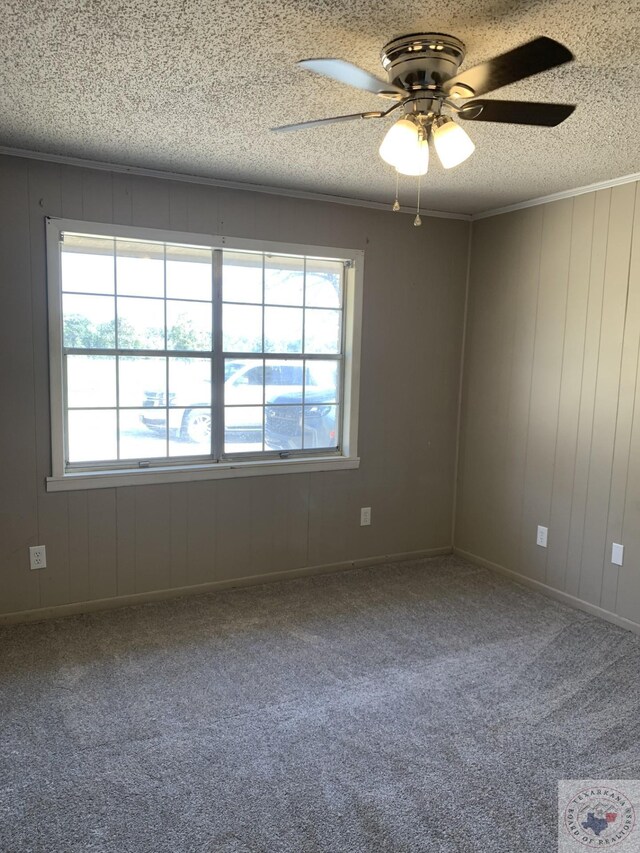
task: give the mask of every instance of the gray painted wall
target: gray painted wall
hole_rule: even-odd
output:
[[[425,218],[423,228],[413,228],[411,216],[367,209],[2,157],[0,161],[0,363],[2,392],[0,506],[0,614],[238,578],[379,555],[450,546],[451,542],[453,474],[468,222]],[[359,450],[363,462],[359,470],[47,494],[44,485],[50,462],[44,219],[45,215],[366,250]],[[28,545],[47,545],[48,569],[29,571]],[[451,246],[446,265],[435,274],[432,268],[433,246]],[[359,527],[359,506],[373,507],[373,525]]]
[[[635,622],[640,622],[640,403],[638,367],[640,332],[640,184],[628,184],[474,222],[473,229],[455,542],[455,547]],[[612,541],[625,544],[625,566],[619,569],[610,563]],[[536,546],[536,525],[549,526],[548,549]]]

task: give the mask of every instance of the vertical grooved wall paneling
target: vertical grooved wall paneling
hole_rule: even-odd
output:
[[[2,444],[2,490],[0,494],[0,568],[2,583],[0,598],[3,611],[17,611],[40,605],[40,578],[38,572],[31,572],[28,567],[28,546],[38,544],[38,481],[36,463],[35,373],[34,358],[31,274],[29,183],[28,162],[0,159],[0,189],[4,202],[1,208],[2,221],[0,240],[2,309],[0,313],[2,357],[0,361],[0,377],[5,417],[0,418],[0,437]]]
[[[535,534],[538,522],[548,527],[550,511],[561,373],[557,366],[562,363],[573,200],[569,199],[542,206],[542,232],[539,241],[532,241],[532,249],[539,249],[539,256],[532,264],[532,286],[536,287],[535,278],[537,270],[537,304],[535,322],[535,339],[532,363],[521,531],[521,552],[520,571],[537,580],[545,579],[547,550],[539,548],[536,544]]]
[[[630,183],[473,223],[469,311],[463,385],[463,409],[456,531],[456,547],[640,624],[640,396],[637,392],[640,327],[640,184]],[[611,565],[612,542],[625,544],[624,567]],[[548,549],[536,545],[537,524],[549,526]]]
[[[622,378],[621,391],[628,392],[627,382],[634,382],[633,407],[631,415],[631,431],[628,455],[629,462],[623,486],[620,476],[616,481],[616,490],[624,488],[621,529],[619,541],[625,544],[625,563],[627,567],[640,566],[640,394],[638,386],[640,379],[638,347],[640,316],[640,182],[636,192],[633,239],[629,273],[629,295],[627,309],[627,333],[625,337],[625,347],[628,339],[631,352],[626,372]],[[627,618],[636,618],[640,608],[640,586],[636,572],[628,571],[623,568],[617,572],[615,593],[616,612]],[[606,595],[612,597],[613,591],[607,584]],[[624,454],[624,441],[616,449]],[[634,347],[636,351],[635,366],[633,362],[633,351]],[[611,516],[614,525],[619,520]]]
[[[467,260],[465,251],[449,253],[446,264],[434,271],[433,245],[467,246],[469,222],[424,217],[424,227],[415,229],[409,215],[0,156],[2,284],[2,382],[4,410],[12,414],[1,422],[5,462],[0,500],[0,614],[236,578],[384,554],[449,546],[459,364]],[[50,472],[47,316],[44,219],[47,215],[209,234],[365,249],[359,452],[362,464],[359,470],[104,489],[47,494],[43,480]],[[37,573],[29,570],[28,545],[47,545],[48,568]],[[373,508],[372,527],[359,527],[360,506]]]

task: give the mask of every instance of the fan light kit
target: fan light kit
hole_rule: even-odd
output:
[[[380,157],[396,170],[396,196],[392,209],[399,211],[398,175],[418,177],[418,200],[415,224],[420,225],[420,178],[427,173],[429,165],[429,142],[431,138],[439,160],[445,169],[454,168],[468,159],[475,149],[473,141],[455,119],[552,127],[567,119],[575,109],[574,105],[534,102],[483,100],[477,97],[571,61],[574,57],[565,46],[547,37],[540,37],[472,68],[459,72],[465,53],[465,45],[453,36],[437,33],[404,35],[391,41],[382,49],[381,60],[389,78],[387,82],[344,60],[324,58],[300,60],[297,64],[310,71],[394,101],[387,110],[345,115],[277,127],[275,131],[291,131],[351,120],[384,118],[401,107],[403,114],[386,133],[379,148]]]

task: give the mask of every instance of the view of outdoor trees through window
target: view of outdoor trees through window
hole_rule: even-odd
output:
[[[343,261],[250,252],[66,233],[61,245],[66,460],[69,466],[83,467],[194,459],[265,453],[324,450],[339,447],[340,404],[343,351]]]

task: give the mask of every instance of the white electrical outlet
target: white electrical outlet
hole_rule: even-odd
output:
[[[546,548],[547,546],[548,528],[544,526],[539,525],[537,529],[537,537],[536,541],[538,546],[544,547]]]
[[[621,544],[613,543],[612,547],[612,551],[611,562],[615,565],[622,566],[623,564],[624,546]]]
[[[29,548],[30,560],[30,568],[33,570],[43,569],[47,567],[46,554],[46,546],[42,545],[32,546]]]
[[[371,507],[362,507],[361,510],[361,515],[360,526],[367,526],[371,525]]]

